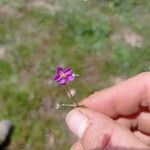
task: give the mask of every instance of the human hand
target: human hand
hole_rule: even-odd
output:
[[[68,113],[66,118],[66,122],[71,131],[76,135],[78,139],[76,143],[74,143],[71,149],[74,150],[115,150],[113,149],[122,150],[150,150],[150,72],[142,73],[125,81],[118,85],[103,90],[95,93],[79,103],[86,106],[88,108],[77,108]]]

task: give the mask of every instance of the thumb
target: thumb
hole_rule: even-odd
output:
[[[79,109],[75,109],[68,113],[66,117],[66,122],[71,131],[78,137],[85,150],[93,150],[110,149],[127,150],[131,149],[142,150],[150,149],[145,145],[134,135],[133,135],[131,131],[124,127],[107,116],[98,112],[96,112],[92,110],[87,109],[83,109],[77,108]]]

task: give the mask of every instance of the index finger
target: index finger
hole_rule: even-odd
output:
[[[80,104],[82,104],[91,109],[93,109],[97,111],[99,111],[111,117],[116,117],[120,115],[130,115],[134,114],[139,111],[140,111],[141,107],[147,107],[150,111],[150,72],[144,72],[146,73],[142,73],[123,82],[117,85],[103,90],[98,92],[96,92],[87,98],[80,102]]]

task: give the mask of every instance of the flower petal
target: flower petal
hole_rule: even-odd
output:
[[[60,79],[60,76],[57,74],[55,74],[52,79],[57,81],[58,80]]]
[[[68,76],[67,77],[67,81],[72,81],[76,78],[74,76],[70,75]]]
[[[58,83],[61,85],[65,85],[67,83],[67,79],[66,78],[62,78]]]
[[[57,74],[63,73],[64,71],[64,69],[60,67],[57,67],[56,70]]]
[[[65,71],[65,73],[67,76],[72,74],[72,69],[70,68],[66,68]]]

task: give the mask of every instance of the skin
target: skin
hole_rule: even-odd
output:
[[[131,78],[119,84],[114,86],[95,93],[86,98],[79,103],[82,105],[84,105],[88,108],[77,108],[71,111],[78,111],[82,114],[89,118],[89,124],[82,138],[78,138],[76,142],[73,145],[71,149],[74,150],[116,150],[114,149],[121,150],[127,150],[131,149],[140,150],[150,150],[150,72],[145,72]]]

